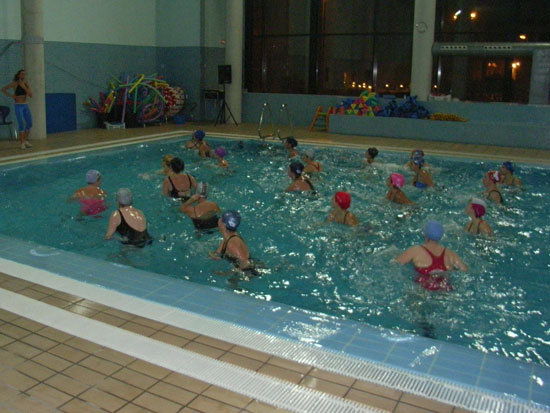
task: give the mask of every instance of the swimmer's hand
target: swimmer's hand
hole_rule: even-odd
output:
[[[217,252],[209,252],[208,254],[211,259],[217,260],[221,260],[221,258],[218,254]]]

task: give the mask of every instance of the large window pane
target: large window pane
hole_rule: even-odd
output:
[[[376,35],[375,40],[376,72],[376,92],[384,94],[404,95],[409,93],[410,89],[410,80],[412,52],[412,35],[402,35],[384,36]]]
[[[414,21],[414,1],[410,0],[379,0],[376,5],[375,31],[380,34],[402,33],[407,34],[412,33]]]
[[[322,20],[323,18],[322,32],[326,34],[367,33],[372,33],[374,29],[373,23],[374,21],[374,15],[375,1],[355,0],[327,0],[323,2],[323,7]]]
[[[282,34],[308,34],[310,25],[310,1],[306,0],[265,0],[259,1],[253,1],[255,9],[260,11],[255,12],[255,18],[260,19],[263,23],[263,34],[273,34],[277,35]]]
[[[320,40],[318,89],[320,94],[355,94],[358,87],[365,84],[365,88],[372,84],[372,76],[373,36],[361,35],[363,36],[323,36]]]
[[[308,81],[308,64],[309,36],[294,37],[286,36],[284,37],[267,37],[263,39],[263,46],[265,53],[261,66],[260,73],[261,81],[257,83],[255,81],[253,91],[258,92],[284,93],[306,93]],[[258,69],[253,72],[258,74]],[[258,85],[260,90],[256,89]]]

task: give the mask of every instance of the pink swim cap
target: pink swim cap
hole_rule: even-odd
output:
[[[393,173],[390,175],[390,179],[393,186],[400,188],[404,186],[405,180],[405,179],[403,175],[398,173]]]
[[[344,209],[348,209],[351,203],[351,197],[349,193],[345,192],[337,192],[334,197],[336,204],[341,207],[340,208]]]
[[[214,152],[215,152],[215,154],[221,158],[225,157],[227,153],[226,149],[223,147],[217,147]]]
[[[475,197],[473,197],[470,202],[471,202],[472,208],[476,217],[479,218],[486,214],[486,205],[485,201]]]

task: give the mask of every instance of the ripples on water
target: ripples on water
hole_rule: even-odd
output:
[[[391,172],[402,172],[410,182],[413,174],[403,168],[408,154],[380,153],[377,166],[366,169],[361,167],[363,151],[326,148],[317,150],[317,159],[323,164],[324,173],[312,179],[318,195],[287,194],[283,191],[288,185],[286,153],[279,144],[264,145],[248,141],[241,150],[235,141],[211,141],[211,145],[222,144],[228,149],[231,171],[221,170],[211,160],[204,161],[180,147],[181,141],[148,144],[59,158],[3,168],[0,181],[4,196],[1,208],[0,229],[4,234],[179,278],[230,289],[234,287],[214,272],[230,270],[228,262],[208,260],[207,253],[216,249],[221,239],[218,233],[198,234],[188,219],[177,212],[178,204],[161,196],[162,175],[155,174],[165,153],[181,155],[186,163],[186,171],[210,184],[210,199],[218,203],[223,210],[238,209],[243,217],[240,232],[247,242],[252,255],[265,269],[261,278],[239,283],[239,292],[258,298],[286,303],[321,312],[457,343],[523,360],[532,360],[547,366],[550,362],[550,331],[547,301],[550,260],[547,246],[550,230],[546,201],[550,192],[549,169],[522,165],[518,172],[525,185],[524,191],[504,189],[505,208],[489,205],[486,218],[497,234],[496,240],[475,238],[462,231],[467,219],[464,209],[470,196],[482,191],[481,178],[486,170],[498,168],[498,163],[426,156],[437,186],[437,190],[419,190],[408,185],[403,189],[418,206],[406,208],[388,203],[384,198],[386,191],[385,180]],[[103,241],[108,215],[98,219],[78,216],[78,205],[65,203],[74,190],[84,185],[84,173],[91,168],[100,170],[104,176],[103,187],[109,192],[110,212],[114,210],[114,194],[119,187],[130,187],[134,193],[135,206],[145,212],[155,241],[152,247],[139,250]],[[441,220],[447,230],[442,243],[457,252],[470,267],[470,272],[449,274],[455,289],[452,293],[427,292],[413,282],[413,269],[390,262],[405,248],[422,241],[422,227],[429,218]],[[324,222],[330,210],[330,198],[339,189],[352,193],[352,210],[362,223],[354,229]]]

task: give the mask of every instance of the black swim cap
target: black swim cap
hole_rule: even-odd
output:
[[[374,147],[370,147],[372,148],[368,148],[368,150],[367,150],[369,154],[373,159],[378,155],[379,151]]]
[[[295,161],[290,164],[290,169],[295,175],[300,176],[302,173],[304,169],[304,165],[300,162],[299,161]]]
[[[297,140],[296,139],[292,137],[288,137],[287,139],[286,137],[286,142],[288,142],[293,148],[297,146],[298,144]]]
[[[173,158],[170,162],[170,166],[172,170],[176,173],[179,173],[184,170],[184,162],[182,159],[175,157],[177,158]]]

